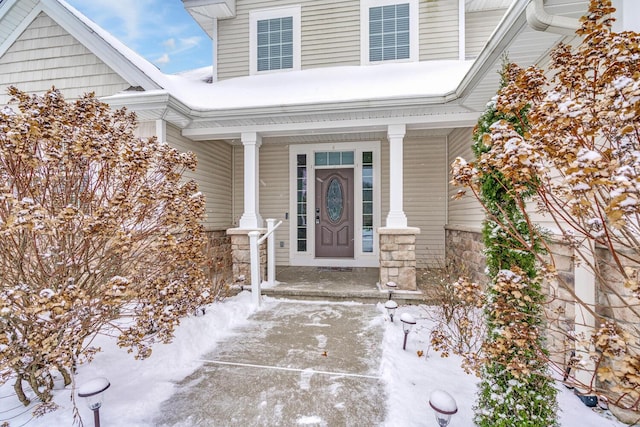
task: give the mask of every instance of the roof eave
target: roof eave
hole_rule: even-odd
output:
[[[358,129],[378,130],[384,128],[384,124],[405,123],[410,127],[417,128],[434,129],[446,125],[450,127],[470,126],[477,120],[478,114],[456,103],[453,92],[445,95],[404,97],[368,100],[245,108],[223,109],[203,109],[191,108],[166,91],[153,91],[148,93],[142,92],[121,93],[101,99],[115,108],[125,107],[148,120],[165,120],[183,130],[183,135],[194,140],[203,140],[237,138],[242,131],[257,131],[269,136],[280,136],[308,132],[344,132],[347,126],[351,132]],[[382,113],[389,112],[388,119],[337,120],[336,116],[343,117],[362,111]],[[448,105],[452,107],[449,111],[442,111],[412,116],[411,109],[417,107],[439,106]],[[293,117],[315,114],[318,118],[312,123],[290,121]],[[228,124],[234,122],[240,117],[245,124],[241,128]],[[407,116],[391,117],[401,109],[405,109]],[[274,119],[268,121],[271,125],[264,125],[264,118]],[[277,120],[286,116],[288,120]]]
[[[208,109],[191,107],[184,103],[169,92],[161,90],[147,92],[143,91],[137,92],[123,92],[103,98],[102,100],[114,107],[126,107],[133,111],[160,108],[174,108],[183,114],[191,116],[194,120],[223,119],[241,117],[261,117],[274,115],[308,113],[354,111],[368,109],[387,109],[399,107],[409,107],[423,105],[441,105],[450,103],[456,100],[457,96],[453,91],[443,95],[433,95],[400,97],[347,101],[308,103],[285,105],[278,105],[232,108],[214,108]]]
[[[156,90],[148,92],[143,91],[130,93],[126,92],[101,98],[101,101],[107,103],[113,108],[125,108],[140,115],[143,114],[149,119],[163,119],[182,128],[187,126],[191,122],[190,109],[165,90]]]

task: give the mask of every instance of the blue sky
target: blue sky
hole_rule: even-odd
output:
[[[211,40],[185,9],[181,0],[65,0],[86,16],[166,73],[172,73],[212,65],[212,53]]]

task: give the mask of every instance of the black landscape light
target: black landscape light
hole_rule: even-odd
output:
[[[407,337],[412,328],[416,323],[415,319],[408,313],[403,313],[400,317],[400,319],[403,324],[404,337],[403,350],[407,349],[406,348]]]
[[[390,281],[386,283],[386,286],[390,289],[388,290],[389,294],[389,298],[387,299],[391,300],[393,292],[397,287],[397,285],[395,282],[391,281]]]
[[[110,387],[110,383],[105,377],[97,377],[81,385],[78,389],[78,396],[86,399],[88,407],[93,411],[94,417],[94,423],[95,427],[100,427],[100,421],[99,410],[102,405],[103,399],[103,392]]]
[[[391,300],[389,300],[385,302],[385,307],[388,313],[391,320],[392,323],[393,321],[395,312],[398,307],[398,305],[395,301]]]
[[[457,406],[454,398],[448,393],[442,390],[434,390],[431,394],[429,400],[429,404],[435,412],[437,422],[440,427],[447,427],[453,414],[457,413]]]

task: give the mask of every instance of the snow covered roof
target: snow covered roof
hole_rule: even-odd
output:
[[[357,66],[330,67],[242,77],[211,83],[212,66],[173,75],[164,74],[155,66],[84,15],[64,0],[41,0],[33,7],[40,8],[49,14],[73,35],[84,43],[109,66],[123,75],[133,87],[140,86],[144,91],[126,91],[104,100],[133,98],[142,95],[154,96],[164,92],[191,109],[202,110],[219,110],[330,103],[365,100],[394,99],[414,97],[444,96],[454,91],[472,63],[464,61],[434,61]]]
[[[191,108],[206,110],[236,109],[338,102],[416,97],[444,96],[454,91],[472,64],[472,61],[427,61],[425,62],[395,63],[370,66],[346,66],[322,68],[242,77],[210,83],[206,83],[208,69],[200,69],[177,75],[163,75],[159,80],[166,91]],[[129,93],[121,93],[118,98],[122,99]],[[140,93],[130,93],[132,97]]]

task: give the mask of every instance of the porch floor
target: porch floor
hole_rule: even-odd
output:
[[[276,286],[263,286],[261,290],[263,295],[279,298],[306,300],[353,301],[367,303],[385,302],[388,298],[388,289],[379,285],[379,268],[351,267],[318,267],[276,266]],[[417,291],[408,291],[398,290],[394,291],[393,299],[400,304],[428,304],[432,301],[420,283]],[[245,290],[251,290],[250,284],[244,284],[241,288]]]

